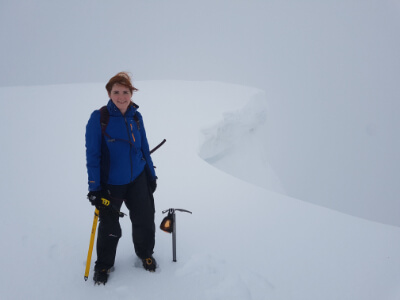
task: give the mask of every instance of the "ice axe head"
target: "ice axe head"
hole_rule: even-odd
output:
[[[168,233],[172,233],[173,231],[173,215],[172,213],[168,213],[168,214],[163,220],[160,225],[160,229]]]

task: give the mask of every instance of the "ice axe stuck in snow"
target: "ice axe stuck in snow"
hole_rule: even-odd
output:
[[[168,212],[168,214],[163,220],[160,225],[160,229],[168,233],[172,233],[173,255],[173,261],[176,262],[176,218],[175,211],[177,211],[186,212],[191,214],[193,213],[189,211],[184,209],[170,208],[161,212],[163,213],[163,214]]]
[[[93,247],[96,233],[97,225],[99,217],[99,209],[96,207],[94,214],[94,218],[91,233],[89,247],[88,252],[84,277],[84,280],[87,281],[89,274],[90,267],[92,255]],[[123,218],[126,214],[117,210],[113,209],[112,205],[110,205],[110,201],[104,198],[101,198],[102,201],[104,206],[109,207],[109,209],[114,210],[114,212],[118,213],[119,217]],[[161,147],[166,141],[166,139],[162,139],[164,140],[160,143],[150,151],[150,155],[151,154]]]

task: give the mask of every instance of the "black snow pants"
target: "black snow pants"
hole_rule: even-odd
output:
[[[105,191],[114,209],[119,211],[124,201],[129,211],[129,214],[132,225],[132,237],[136,255],[140,258],[146,258],[152,256],[155,243],[155,227],[154,218],[155,212],[154,199],[147,180],[146,172],[144,171],[132,182],[125,185],[107,185]],[[100,209],[99,218],[100,220],[98,229],[97,246],[97,260],[95,264],[95,270],[110,269],[114,264],[118,242],[122,234],[118,213],[109,209]]]

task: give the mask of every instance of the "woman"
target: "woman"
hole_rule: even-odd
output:
[[[86,128],[86,153],[89,189],[88,200],[99,209],[99,222],[97,242],[97,259],[95,266],[94,282],[98,284],[103,284],[107,282],[109,270],[114,265],[117,246],[121,233],[121,228],[119,222],[119,212],[123,201],[129,210],[129,214],[132,224],[132,234],[135,252],[142,261],[144,268],[149,271],[155,271],[157,265],[155,260],[152,256],[155,242],[155,230],[154,215],[155,211],[153,194],[157,186],[156,181],[157,179],[150,154],[149,147],[141,114],[137,111],[138,106],[132,102],[131,98],[136,89],[132,84],[130,76],[123,71],[110,79],[106,86],[109,98],[107,106],[95,111],[91,115]],[[109,200],[102,202],[102,198]]]

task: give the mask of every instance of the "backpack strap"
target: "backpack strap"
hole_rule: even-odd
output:
[[[133,117],[137,125],[138,130],[140,130],[140,122],[138,117],[136,113],[135,113]],[[131,105],[136,109],[140,108],[139,107],[139,105],[138,105],[132,101],[131,100]]]
[[[135,121],[137,125],[138,130],[140,130],[140,123],[139,119],[136,114],[133,116]]]
[[[104,135],[108,137],[111,137],[106,133],[106,129],[108,125],[110,116],[108,111],[107,106],[104,106],[100,108],[100,122],[102,135]]]

